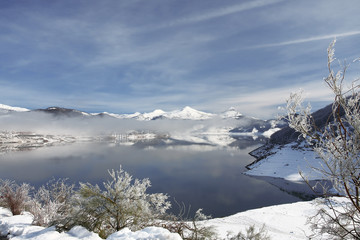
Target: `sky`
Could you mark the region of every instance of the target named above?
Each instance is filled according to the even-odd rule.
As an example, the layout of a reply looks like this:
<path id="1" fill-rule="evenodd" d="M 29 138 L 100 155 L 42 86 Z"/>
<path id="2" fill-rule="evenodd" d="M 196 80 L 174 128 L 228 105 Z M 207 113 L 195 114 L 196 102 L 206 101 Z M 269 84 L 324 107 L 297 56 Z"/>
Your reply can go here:
<path id="1" fill-rule="evenodd" d="M 327 76 L 327 46 L 336 38 L 335 52 L 337 59 L 352 63 L 346 76 L 350 80 L 360 76 L 360 61 L 352 61 L 360 56 L 360 0 L 301 0 L 230 0 L 224 1 L 212 0 L 39 0 L 0 1 L 0 104 L 34 109 L 55 106 L 71 108 L 89 112 L 104 112 L 121 113 L 148 112 L 158 109 L 169 111 L 189 106 L 202 111 L 217 113 L 232 107 L 244 114 L 262 118 L 272 118 L 279 112 L 278 107 L 283 106 L 290 93 L 302 88 L 315 109 L 334 99 L 322 80 Z"/>

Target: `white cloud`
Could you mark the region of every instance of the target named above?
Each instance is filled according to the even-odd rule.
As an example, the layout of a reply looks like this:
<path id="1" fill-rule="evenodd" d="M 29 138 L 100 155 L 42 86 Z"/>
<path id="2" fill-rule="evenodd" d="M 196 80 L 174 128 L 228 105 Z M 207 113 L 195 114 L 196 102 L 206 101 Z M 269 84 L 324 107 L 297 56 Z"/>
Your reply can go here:
<path id="1" fill-rule="evenodd" d="M 304 84 L 300 84 L 294 85 L 290 87 L 276 88 L 265 90 L 257 91 L 245 94 L 243 93 L 236 96 L 225 97 L 219 100 L 216 104 L 224 109 L 230 106 L 236 106 L 239 110 L 241 112 L 247 115 L 263 118 L 265 119 L 275 117 L 278 112 L 277 107 L 280 106 L 284 106 L 284 105 L 289 97 L 291 92 L 296 92 L 303 88 L 304 92 L 305 102 L 314 102 L 318 101 L 325 102 L 329 102 L 334 99 L 330 90 L 325 86 L 324 82 L 315 81 Z"/>

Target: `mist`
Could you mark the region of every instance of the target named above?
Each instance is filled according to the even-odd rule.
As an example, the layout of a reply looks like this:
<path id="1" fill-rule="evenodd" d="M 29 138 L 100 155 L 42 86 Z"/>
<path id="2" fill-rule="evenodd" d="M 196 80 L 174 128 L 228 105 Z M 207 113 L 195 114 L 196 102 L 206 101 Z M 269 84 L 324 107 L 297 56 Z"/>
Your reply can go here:
<path id="1" fill-rule="evenodd" d="M 162 119 L 147 121 L 141 121 L 133 119 L 120 119 L 104 116 L 105 117 L 95 116 L 71 117 L 57 117 L 48 113 L 38 112 L 16 112 L 4 115 L 0 115 L 0 121 L 1 131 L 30 132 L 39 134 L 58 135 L 88 136 L 105 135 L 114 133 L 121 134 L 125 134 L 134 131 L 144 131 L 168 134 L 175 132 L 186 132 L 200 130 L 207 130 L 217 127 L 236 127 L 240 124 L 244 124 L 247 122 L 233 119 L 229 119 L 215 118 L 207 120 L 176 120 Z"/>

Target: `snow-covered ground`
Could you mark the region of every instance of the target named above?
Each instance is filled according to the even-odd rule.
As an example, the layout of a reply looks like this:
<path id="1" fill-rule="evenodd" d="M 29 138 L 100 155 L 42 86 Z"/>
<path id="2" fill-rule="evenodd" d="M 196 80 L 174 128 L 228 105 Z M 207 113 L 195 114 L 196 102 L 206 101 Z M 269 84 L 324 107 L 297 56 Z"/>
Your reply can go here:
<path id="1" fill-rule="evenodd" d="M 76 226 L 69 231 L 60 233 L 56 231 L 54 227 L 47 228 L 31 225 L 31 223 L 33 218 L 31 214 L 25 212 L 25 213 L 21 215 L 13 216 L 9 210 L 4 208 L 0 208 L 0 236 L 6 236 L 13 240 L 20 240 L 24 239 L 35 240 L 81 240 L 99 240 L 103 239 L 96 234 L 87 230 L 80 226 Z M 156 227 L 149 227 L 137 232 L 132 232 L 128 229 L 124 229 L 111 235 L 106 239 L 111 240 L 129 240 L 139 239 L 175 240 L 181 240 L 180 235 L 172 233 L 165 229 Z"/>
<path id="2" fill-rule="evenodd" d="M 310 148 L 303 146 L 299 147 L 297 143 L 291 143 L 286 145 L 272 149 L 273 153 L 260 161 L 248 167 L 251 169 L 244 173 L 247 175 L 258 176 L 265 176 L 269 177 L 282 178 L 286 180 L 293 181 L 301 181 L 303 180 L 299 172 L 301 171 L 303 175 L 307 177 L 308 180 L 317 180 L 324 179 L 324 177 L 321 173 L 314 170 L 314 168 L 321 169 L 320 161 L 315 152 Z"/>
<path id="3" fill-rule="evenodd" d="M 261 229 L 263 225 L 268 236 L 272 239 L 280 240 L 303 239 L 307 239 L 313 233 L 310 227 L 307 223 L 309 217 L 315 215 L 318 209 L 323 206 L 320 199 L 317 200 L 272 206 L 246 211 L 227 217 L 208 220 L 201 223 L 207 226 L 212 226 L 218 235 L 217 239 L 226 239 L 229 233 L 236 234 L 239 232 L 245 232 L 248 227 L 253 226 L 257 229 Z M 91 232 L 80 226 L 75 227 L 68 232 L 58 233 L 53 227 L 47 228 L 31 225 L 32 217 L 28 212 L 22 215 L 14 216 L 6 209 L 0 207 L 0 235 L 7 235 L 13 240 L 19 240 L 24 239 L 33 240 L 44 239 L 48 240 L 67 239 L 75 240 L 79 239 L 88 240 L 98 240 L 102 239 L 96 234 Z M 107 240 L 133 240 L 137 239 L 148 240 L 177 240 L 181 239 L 179 235 L 174 233 L 170 233 L 168 230 L 156 227 L 150 227 L 136 232 L 132 232 L 128 229 L 124 229 L 109 236 Z M 344 199 L 338 197 L 333 199 L 339 201 L 343 201 Z"/>

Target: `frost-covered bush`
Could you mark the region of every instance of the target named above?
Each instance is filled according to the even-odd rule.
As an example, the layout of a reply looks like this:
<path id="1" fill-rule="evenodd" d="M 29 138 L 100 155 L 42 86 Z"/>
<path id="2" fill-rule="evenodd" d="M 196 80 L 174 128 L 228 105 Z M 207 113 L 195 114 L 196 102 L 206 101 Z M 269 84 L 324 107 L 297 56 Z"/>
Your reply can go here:
<path id="1" fill-rule="evenodd" d="M 149 179 L 138 180 L 138 179 L 133 180 L 132 176 L 127 173 L 120 166 L 120 170 L 113 170 L 109 171 L 111 179 L 103 183 L 103 189 L 97 185 L 93 185 L 89 183 L 80 183 L 80 188 L 74 196 L 73 204 L 72 217 L 63 222 L 65 228 L 70 228 L 75 225 L 81 225 L 92 231 L 99 233 L 100 237 L 105 237 L 126 227 L 132 230 L 139 230 L 152 224 L 155 220 L 159 218 L 170 208 L 170 204 L 167 200 L 167 195 L 161 193 L 153 194 L 146 193 L 147 189 L 151 186 Z"/>
<path id="2" fill-rule="evenodd" d="M 322 128 L 317 127 L 311 114 L 311 106 L 302 107 L 302 96 L 298 93 L 291 95 L 287 103 L 287 110 L 290 127 L 301 133 L 304 139 L 315 148 L 314 149 L 321 159 L 322 168 L 316 170 L 321 172 L 326 178 L 331 180 L 338 194 L 345 196 L 351 205 L 347 204 L 340 210 L 334 207 L 332 201 L 327 201 L 329 210 L 321 209 L 317 216 L 321 218 L 323 224 L 320 226 L 319 222 L 313 222 L 313 226 L 317 229 L 319 233 L 327 232 L 334 235 L 336 238 L 345 239 L 360 238 L 360 97 L 358 79 L 352 81 L 352 85 L 348 89 L 344 89 L 345 75 L 348 65 L 343 66 L 335 75 L 332 64 L 334 60 L 334 47 L 335 41 L 333 41 L 328 48 L 328 66 L 329 74 L 325 81 L 335 96 L 332 106 L 332 113 L 327 124 Z"/>
<path id="3" fill-rule="evenodd" d="M 179 212 L 178 215 L 174 215 L 170 214 L 167 215 L 165 220 L 161 221 L 159 226 L 168 229 L 170 232 L 177 233 L 181 236 L 182 239 L 187 240 L 207 240 L 218 239 L 218 237 L 212 226 L 205 226 L 204 221 L 209 219 L 212 217 L 205 215 L 202 211 L 202 209 L 198 209 L 195 214 L 192 218 L 189 217 L 184 202 L 181 206 L 178 202 L 176 202 L 179 208 Z"/>
<path id="4" fill-rule="evenodd" d="M 226 240 L 270 240 L 270 238 L 268 235 L 264 225 L 259 229 L 258 229 L 253 225 L 251 226 L 249 226 L 245 231 L 245 233 L 241 232 L 235 235 L 229 233 Z"/>
<path id="5" fill-rule="evenodd" d="M 57 179 L 59 180 L 52 179 L 46 184 L 42 186 L 34 193 L 33 197 L 30 202 L 29 211 L 33 214 L 34 218 L 33 224 L 47 227 L 64 221 L 63 219 L 68 217 L 69 214 L 71 214 L 71 205 L 72 207 L 71 199 L 74 193 L 74 185 L 70 185 L 66 183 L 66 179 Z"/>
<path id="6" fill-rule="evenodd" d="M 29 184 L 23 183 L 20 185 L 15 182 L 16 181 L 10 180 L 4 180 L 0 179 L 0 206 L 8 208 L 12 213 L 13 215 L 17 215 L 21 214 L 22 211 L 25 211 L 27 206 L 28 206 L 30 198 L 30 192 L 32 188 Z"/>

